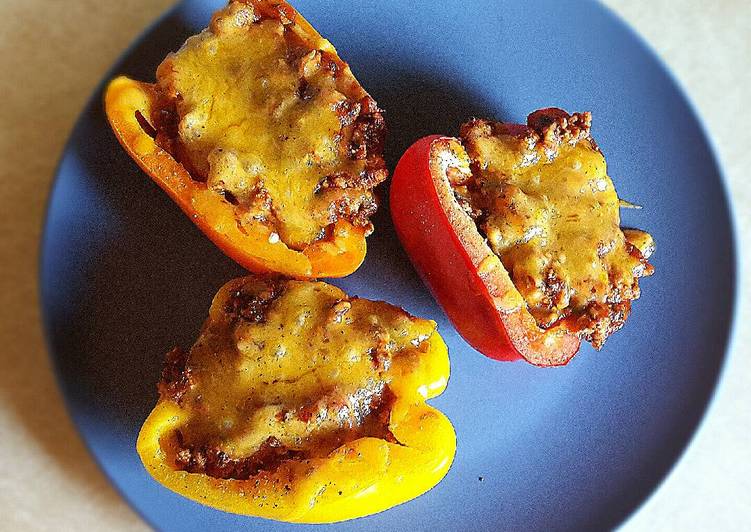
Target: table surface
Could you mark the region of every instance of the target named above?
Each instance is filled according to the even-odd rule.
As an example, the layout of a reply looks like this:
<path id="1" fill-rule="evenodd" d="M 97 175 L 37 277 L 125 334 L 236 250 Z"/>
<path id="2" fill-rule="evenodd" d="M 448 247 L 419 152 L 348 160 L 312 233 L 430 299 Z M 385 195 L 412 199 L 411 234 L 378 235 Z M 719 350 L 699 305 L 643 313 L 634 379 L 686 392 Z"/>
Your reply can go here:
<path id="1" fill-rule="evenodd" d="M 3 266 L 0 288 L 0 424 L 5 459 L 0 461 L 0 530 L 142 530 L 148 528 L 119 497 L 90 458 L 66 414 L 45 349 L 38 305 L 37 269 L 39 240 L 48 192 L 57 159 L 80 109 L 107 69 L 131 41 L 173 1 L 169 0 L 143 0 L 50 2 L 46 0 L 3 0 L 0 10 L 0 70 L 0 93 L 4 102 L 0 107 L 0 203 L 0 262 Z M 604 1 L 640 32 L 674 71 L 707 124 L 723 164 L 733 204 L 741 256 L 741 299 L 733 345 L 720 387 L 694 440 L 669 477 L 649 500 L 623 527 L 627 530 L 748 530 L 751 515 L 748 495 L 751 491 L 751 386 L 747 385 L 751 370 L 751 328 L 741 326 L 751 320 L 751 300 L 745 280 L 751 275 L 751 193 L 744 170 L 751 167 L 751 108 L 745 100 L 751 81 L 751 38 L 751 3 L 741 0 L 724 0 L 709 4 L 700 0 L 684 0 L 678 8 L 673 0 L 608 0 Z"/>

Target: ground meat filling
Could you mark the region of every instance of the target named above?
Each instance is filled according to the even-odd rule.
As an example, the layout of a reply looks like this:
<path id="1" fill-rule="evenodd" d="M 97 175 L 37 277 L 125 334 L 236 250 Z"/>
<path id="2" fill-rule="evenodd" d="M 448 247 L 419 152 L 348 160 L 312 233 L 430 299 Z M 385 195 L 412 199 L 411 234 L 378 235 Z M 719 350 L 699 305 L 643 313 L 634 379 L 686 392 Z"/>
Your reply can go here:
<path id="1" fill-rule="evenodd" d="M 159 391 L 160 397 L 168 399 L 179 404 L 183 396 L 192 386 L 192 382 L 191 371 L 187 364 L 188 360 L 188 352 L 179 347 L 175 347 L 166 355 L 161 378 L 157 386 Z"/>
<path id="2" fill-rule="evenodd" d="M 179 448 L 175 456 L 175 468 L 192 473 L 200 473 L 222 479 L 246 480 L 263 471 L 270 472 L 278 468 L 286 460 L 305 460 L 325 455 L 342 445 L 364 436 L 376 437 L 394 443 L 399 443 L 388 428 L 389 417 L 394 397 L 388 388 L 384 387 L 383 392 L 372 397 L 367 408 L 367 415 L 359 423 L 354 430 L 343 429 L 332 435 L 327 435 L 326 440 L 319 443 L 317 451 L 291 449 L 274 436 L 268 437 L 251 456 L 240 458 L 233 458 L 220 449 L 205 444 L 193 445 L 185 443 L 182 432 L 177 431 L 176 435 Z M 308 422 L 314 413 L 312 407 L 295 413 L 302 421 Z"/>
<path id="3" fill-rule="evenodd" d="M 389 384 L 394 377 L 389 371 L 396 356 L 416 356 L 436 327 L 432 322 L 417 319 L 390 305 L 352 298 L 330 285 L 253 277 L 235 284 L 218 295 L 201 335 L 189 353 L 177 348 L 168 353 L 159 387 L 161 399 L 176 402 L 189 415 L 171 437 L 167 452 L 176 469 L 223 479 L 248 479 L 263 471 L 273 471 L 286 461 L 323 458 L 344 444 L 363 437 L 372 437 L 399 444 L 388 425 L 396 397 Z"/>
<path id="4" fill-rule="evenodd" d="M 303 459 L 303 453 L 291 450 L 284 446 L 277 438 L 269 437 L 252 456 L 238 459 L 232 458 L 221 450 L 204 445 L 198 446 L 185 444 L 182 433 L 178 430 L 177 437 L 180 448 L 176 455 L 175 463 L 176 469 L 193 473 L 199 473 L 222 479 L 230 479 L 245 480 L 263 471 L 274 471 L 284 460 Z"/>
<path id="5" fill-rule="evenodd" d="M 263 281 L 264 285 L 262 289 L 257 289 L 249 293 L 239 289 L 233 292 L 230 296 L 224 310 L 233 320 L 240 319 L 255 323 L 264 323 L 268 309 L 275 299 L 280 296 L 284 288 L 284 283 L 273 279 Z"/>
<path id="6" fill-rule="evenodd" d="M 640 297 L 638 278 L 652 274 L 653 270 L 647 259 L 653 248 L 651 236 L 637 230 L 630 237 L 620 229 L 619 201 L 612 182 L 607 174 L 604 157 L 590 135 L 591 117 L 589 113 L 569 114 L 559 109 L 543 109 L 530 115 L 526 126 L 475 119 L 461 126 L 461 138 L 471 160 L 471 173 L 450 180 L 458 203 L 475 221 L 494 253 L 498 255 L 539 326 L 544 329 L 560 325 L 590 342 L 599 349 L 610 334 L 622 327 L 630 311 L 631 301 Z M 642 241 L 642 250 L 634 244 Z"/>
<path id="7" fill-rule="evenodd" d="M 233 1 L 215 15 L 208 29 L 187 41 L 180 50 L 168 56 L 156 72 L 160 102 L 151 119 L 157 143 L 182 163 L 196 181 L 202 182 L 233 206 L 240 228 L 262 223 L 289 247 L 300 250 L 327 235 L 327 228 L 341 219 L 371 231 L 370 217 L 378 207 L 372 189 L 388 177 L 383 155 L 386 128 L 382 113 L 332 48 L 297 21 L 295 12 L 264 0 L 245 2 Z"/>

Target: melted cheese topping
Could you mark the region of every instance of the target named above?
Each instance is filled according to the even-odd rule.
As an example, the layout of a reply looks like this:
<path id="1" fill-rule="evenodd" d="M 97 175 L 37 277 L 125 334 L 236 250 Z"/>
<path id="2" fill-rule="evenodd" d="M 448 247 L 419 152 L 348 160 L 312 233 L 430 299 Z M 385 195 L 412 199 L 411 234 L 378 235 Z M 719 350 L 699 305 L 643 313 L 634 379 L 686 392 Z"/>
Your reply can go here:
<path id="1" fill-rule="evenodd" d="M 304 43 L 280 19 L 260 19 L 250 6 L 234 2 L 215 16 L 210 28 L 188 40 L 180 50 L 166 59 L 156 74 L 162 91 L 175 98 L 179 117 L 178 133 L 182 150 L 193 172 L 219 193 L 228 193 L 246 210 L 238 218 L 238 223 L 247 226 L 260 221 L 273 224 L 284 242 L 298 250 L 323 236 L 323 229 L 335 221 L 330 199 L 316 194 L 324 177 L 344 173 L 357 176 L 365 169 L 365 161 L 347 158 L 340 110 L 365 95 L 347 68 L 336 74 L 324 65 L 322 51 Z M 316 35 L 308 35 L 312 40 L 332 54 L 334 49 Z M 353 94 L 343 94 L 343 87 L 350 87 Z"/>
<path id="2" fill-rule="evenodd" d="M 207 445 L 235 458 L 247 457 L 258 451 L 269 438 L 274 438 L 283 448 L 303 452 L 305 457 L 325 456 L 343 442 L 367 435 L 382 437 L 389 420 L 374 419 L 373 410 L 389 387 L 399 395 L 407 393 L 400 389 L 411 368 L 418 367 L 436 327 L 435 322 L 414 318 L 399 308 L 383 303 L 348 297 L 340 289 L 324 283 L 287 281 L 282 292 L 261 314 L 252 314 L 250 319 L 231 314 L 227 303 L 229 294 L 255 294 L 263 289 L 263 282 L 249 278 L 236 281 L 218 295 L 201 336 L 190 352 L 188 365 L 193 386 L 180 398 L 182 408 L 195 413 L 181 430 L 185 445 Z"/>
<path id="3" fill-rule="evenodd" d="M 500 134 L 474 137 L 466 143 L 476 170 L 474 191 L 462 193 L 470 195 L 469 203 L 481 212 L 481 227 L 494 251 L 500 258 L 540 326 L 549 327 L 568 315 L 585 313 L 590 304 L 610 305 L 637 298 L 639 294 L 637 277 L 646 273 L 640 257 L 627 242 L 620 227 L 619 200 L 612 181 L 607 174 L 605 158 L 588 140 L 562 144 L 552 160 L 538 150 L 529 150 L 529 138 Z M 594 336 L 593 342 L 598 348 L 604 337 Z M 612 325 L 618 327 L 617 321 L 626 318 L 619 315 Z"/>

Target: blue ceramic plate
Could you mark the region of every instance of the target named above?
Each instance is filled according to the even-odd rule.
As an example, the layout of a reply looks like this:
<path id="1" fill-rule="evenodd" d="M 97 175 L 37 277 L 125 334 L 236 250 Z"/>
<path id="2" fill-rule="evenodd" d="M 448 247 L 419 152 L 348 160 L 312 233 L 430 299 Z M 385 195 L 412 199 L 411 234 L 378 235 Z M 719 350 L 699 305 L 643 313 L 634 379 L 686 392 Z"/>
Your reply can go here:
<path id="1" fill-rule="evenodd" d="M 456 459 L 445 480 L 424 496 L 380 514 L 326 528 L 354 530 L 425 530 L 576 529 L 609 527 L 622 521 L 644 500 L 671 468 L 696 428 L 714 388 L 727 345 L 734 302 L 735 262 L 730 216 L 718 166 L 701 125 L 683 93 L 643 42 L 603 6 L 589 1 L 503 1 L 297 0 L 294 5 L 331 41 L 386 112 L 390 133 L 387 155 L 392 170 L 401 152 L 420 136 L 433 133 L 456 134 L 460 122 L 474 115 L 521 122 L 535 108 L 550 106 L 593 111 L 595 135 L 622 196 L 645 207 L 641 211 L 624 211 L 624 223 L 649 230 L 656 238 L 655 276 L 642 282 L 643 294 L 626 325 L 598 354 L 587 345 L 567 367 L 543 370 L 523 363 L 497 363 L 477 353 L 462 341 L 420 282 L 399 245 L 385 205 L 377 216 L 365 263 L 356 274 L 335 282 L 352 294 L 390 301 L 417 315 L 435 319 L 450 348 L 452 375 L 447 391 L 432 403 L 450 417 L 459 436 Z M 135 451 L 136 432 L 154 404 L 163 354 L 174 345 L 191 346 L 217 288 L 243 271 L 215 248 L 120 148 L 103 117 L 100 89 L 82 114 L 62 158 L 51 198 L 43 246 L 42 301 L 50 349 L 71 414 L 96 459 L 127 500 L 154 526 L 167 530 L 299 530 L 306 528 L 227 514 L 197 505 L 159 486 L 144 470 Z M 181 2 L 142 37 L 110 72 L 150 81 L 161 58 L 206 24 L 221 0 Z"/>

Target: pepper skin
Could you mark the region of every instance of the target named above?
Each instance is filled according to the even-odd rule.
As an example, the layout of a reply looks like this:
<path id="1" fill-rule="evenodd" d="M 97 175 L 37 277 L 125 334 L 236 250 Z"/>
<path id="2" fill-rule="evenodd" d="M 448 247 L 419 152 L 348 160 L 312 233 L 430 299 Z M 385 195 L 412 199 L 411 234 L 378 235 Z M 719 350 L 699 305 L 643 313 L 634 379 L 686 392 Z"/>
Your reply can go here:
<path id="1" fill-rule="evenodd" d="M 538 366 L 564 365 L 574 356 L 580 345 L 579 338 L 557 326 L 544 331 L 538 327 L 500 260 L 491 250 L 477 230 L 474 222 L 455 201 L 447 173 L 452 164 L 459 164 L 457 153 L 464 153 L 457 139 L 431 135 L 417 141 L 402 156 L 393 175 L 390 193 L 390 209 L 397 233 L 414 266 L 458 331 L 472 347 L 491 358 L 504 361 L 523 359 Z"/>
<path id="2" fill-rule="evenodd" d="M 136 448 L 148 472 L 164 486 L 190 499 L 224 511 L 289 522 L 328 523 L 377 513 L 418 496 L 435 486 L 449 470 L 455 451 L 455 434 L 447 417 L 424 402 L 444 391 L 450 371 L 447 350 L 433 322 L 412 317 L 392 305 L 347 297 L 340 289 L 320 282 L 276 281 L 249 277 L 230 281 L 216 294 L 201 335 L 185 360 L 169 368 L 169 357 L 160 384 L 160 399 L 141 429 Z M 239 449 L 251 442 L 273 441 L 274 461 L 248 473 L 248 469 L 220 470 L 233 460 L 246 456 Z M 205 455 L 179 459 L 190 438 L 194 450 L 203 442 L 222 448 L 221 459 L 214 463 L 213 477 L 194 468 L 210 469 Z M 362 399 L 366 389 L 358 386 L 372 385 L 375 379 L 390 397 L 386 411 L 377 409 L 377 397 Z M 273 293 L 259 304 L 255 294 Z M 354 426 L 340 419 L 358 419 Z"/>
<path id="3" fill-rule="evenodd" d="M 381 155 L 385 125 L 379 109 L 329 43 L 309 23 L 286 2 L 273 0 L 235 0 L 214 15 L 210 28 L 188 40 L 180 51 L 167 57 L 158 70 L 156 85 L 119 77 L 111 81 L 105 93 L 105 111 L 116 137 L 136 163 L 173 199 L 191 220 L 226 254 L 248 270 L 259 273 L 275 273 L 295 278 L 343 277 L 355 271 L 366 257 L 366 236 L 373 229 L 367 218 L 376 205 L 371 190 L 388 175 Z M 301 64 L 277 65 L 256 49 L 257 56 L 237 44 L 240 24 L 267 28 L 275 25 L 285 29 L 273 38 L 269 30 L 261 30 L 267 39 L 290 37 L 297 44 L 280 44 L 275 53 L 284 57 L 285 46 L 300 46 L 312 50 Z M 170 76 L 179 71 L 183 85 L 202 80 L 199 88 L 193 87 L 191 105 L 212 97 L 224 106 L 213 122 L 196 124 L 196 110 L 175 108 L 175 101 L 188 101 Z M 269 183 L 285 182 L 274 189 L 279 198 L 268 195 L 262 217 L 249 212 L 233 189 L 218 190 L 217 182 L 249 187 L 246 194 L 267 194 Z M 262 75 L 283 88 L 236 103 L 222 87 L 249 84 Z M 311 240 L 285 240 L 284 233 L 314 219 L 319 234 Z M 204 131 L 210 146 L 188 144 L 182 136 L 187 123 Z M 308 204 L 289 214 L 289 194 L 296 198 L 315 198 L 315 214 Z M 248 62 L 243 68 L 258 68 L 239 79 L 224 76 L 237 75 L 232 66 L 241 61 Z M 263 124 L 265 134 L 231 132 L 251 121 L 254 127 Z M 290 76 L 300 75 L 300 95 L 287 94 Z M 282 160 L 282 148 L 273 143 L 286 137 L 293 153 Z M 228 42 L 222 56 L 211 57 L 206 50 Z M 337 112 L 345 113 L 340 131 L 330 131 Z M 289 127 L 287 120 L 297 128 L 298 136 L 291 139 L 282 135 Z M 264 174 L 249 176 L 250 161 L 261 161 L 254 167 Z M 163 126 L 164 115 L 180 121 L 177 126 Z M 355 196 L 370 198 L 357 211 Z M 209 179 L 207 171 L 224 174 Z M 195 169 L 199 158 L 207 168 Z M 247 21 L 251 16 L 263 22 L 258 24 Z M 335 150 L 327 143 L 342 142 Z M 280 98 L 276 108 L 265 108 Z M 250 106 L 247 112 L 240 104 L 244 101 Z M 328 157 L 325 162 L 313 163 L 318 158 Z M 328 171 L 332 177 L 319 180 Z M 301 117 L 286 114 L 300 111 Z M 183 62 L 175 67 L 178 56 Z M 233 121 L 231 127 L 221 121 Z M 218 154 L 227 156 L 213 159 Z"/>

